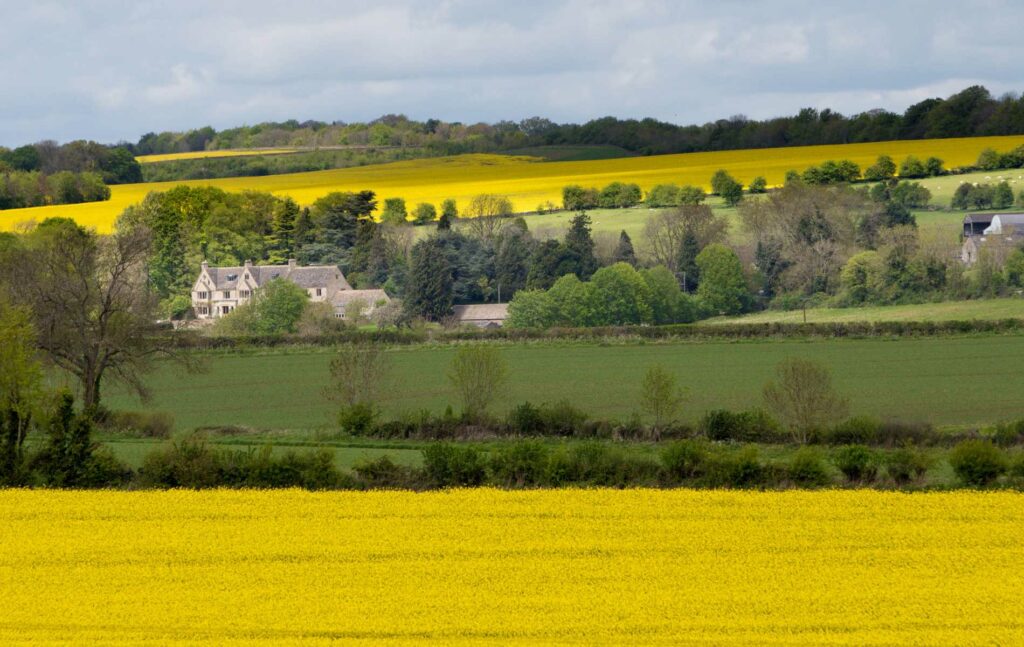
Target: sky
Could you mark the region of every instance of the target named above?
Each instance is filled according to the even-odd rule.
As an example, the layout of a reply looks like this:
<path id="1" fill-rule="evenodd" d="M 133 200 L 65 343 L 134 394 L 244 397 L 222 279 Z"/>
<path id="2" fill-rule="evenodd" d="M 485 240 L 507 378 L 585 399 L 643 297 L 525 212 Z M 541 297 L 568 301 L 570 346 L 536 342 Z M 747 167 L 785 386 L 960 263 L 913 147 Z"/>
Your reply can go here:
<path id="1" fill-rule="evenodd" d="M 581 122 L 601 116 L 652 117 L 679 124 L 701 123 L 740 114 L 757 119 L 794 113 L 802 107 L 829 108 L 850 114 L 878 107 L 898 111 L 927 97 L 944 97 L 973 84 L 983 84 L 996 95 L 1024 90 L 1023 1 L 861 0 L 855 3 L 655 0 L 516 0 L 230 1 L 0 0 L 0 145 L 13 146 L 43 140 L 135 141 L 148 131 L 182 130 L 209 125 L 219 129 L 274 120 L 366 121 L 387 113 L 464 122 L 515 120 L 537 115 L 561 122 Z"/>

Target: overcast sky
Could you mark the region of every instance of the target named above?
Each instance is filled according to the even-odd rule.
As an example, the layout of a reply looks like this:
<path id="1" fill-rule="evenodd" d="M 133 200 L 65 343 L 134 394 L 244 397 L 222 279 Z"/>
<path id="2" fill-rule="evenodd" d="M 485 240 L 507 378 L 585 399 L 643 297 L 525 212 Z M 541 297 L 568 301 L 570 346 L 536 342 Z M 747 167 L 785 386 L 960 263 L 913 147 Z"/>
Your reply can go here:
<path id="1" fill-rule="evenodd" d="M 831 107 L 847 114 L 878 107 L 899 110 L 925 97 L 946 96 L 971 84 L 983 83 L 995 94 L 1024 89 L 1023 2 L 861 0 L 846 4 L 794 1 L 518 0 L 226 1 L 0 0 L 0 145 L 18 145 L 44 139 L 137 140 L 142 133 L 212 125 L 217 129 L 269 120 L 303 119 L 362 121 L 387 113 L 468 122 L 543 116 L 562 122 L 605 116 L 657 118 L 686 125 L 739 114 L 760 118 L 793 113 L 803 106 Z"/>

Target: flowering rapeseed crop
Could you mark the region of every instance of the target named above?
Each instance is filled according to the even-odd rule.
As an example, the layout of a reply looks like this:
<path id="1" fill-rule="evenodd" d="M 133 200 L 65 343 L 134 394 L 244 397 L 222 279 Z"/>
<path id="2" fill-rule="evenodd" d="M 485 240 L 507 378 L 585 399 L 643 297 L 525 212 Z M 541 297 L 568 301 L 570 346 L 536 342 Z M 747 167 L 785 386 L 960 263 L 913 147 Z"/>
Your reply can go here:
<path id="1" fill-rule="evenodd" d="M 1024 642 L 1022 614 L 1024 499 L 1020 494 L 971 492 L 912 494 L 874 492 L 500 491 L 482 489 L 447 492 L 306 493 L 297 491 L 125 492 L 0 492 L 0 642 L 70 643 L 327 643 L 337 639 L 407 643 L 432 639 L 442 642 L 737 644 L 1007 644 Z"/>
<path id="2" fill-rule="evenodd" d="M 293 148 L 272 148 L 268 149 L 246 149 L 212 150 L 160 154 L 142 155 L 135 157 L 142 164 L 182 160 L 248 156 L 271 155 L 298 152 Z"/>
<path id="3" fill-rule="evenodd" d="M 850 159 L 865 168 L 881 154 L 891 155 L 897 162 L 912 154 L 923 158 L 934 155 L 944 159 L 948 168 L 972 164 L 986 146 L 1005 151 L 1024 143 L 1022 136 L 900 141 L 857 144 L 742 150 L 568 162 L 542 162 L 536 158 L 495 155 L 472 155 L 423 159 L 368 166 L 279 175 L 111 186 L 110 201 L 12 210 L 0 212 L 0 230 L 11 229 L 24 221 L 62 215 L 102 231 L 109 231 L 124 208 L 142 200 L 148 192 L 166 190 L 177 185 L 216 186 L 229 191 L 257 190 L 290 196 L 305 205 L 332 191 L 375 190 L 379 198 L 404 197 L 410 207 L 422 201 L 437 205 L 446 198 L 455 198 L 463 207 L 476 194 L 493 193 L 510 196 L 517 211 L 532 210 L 545 201 L 561 204 L 561 189 L 570 183 L 601 187 L 614 181 L 636 182 L 646 191 L 656 184 L 669 182 L 707 186 L 714 171 L 725 167 L 745 185 L 760 174 L 772 185 L 782 184 L 786 170 L 800 170 L 829 159 Z"/>

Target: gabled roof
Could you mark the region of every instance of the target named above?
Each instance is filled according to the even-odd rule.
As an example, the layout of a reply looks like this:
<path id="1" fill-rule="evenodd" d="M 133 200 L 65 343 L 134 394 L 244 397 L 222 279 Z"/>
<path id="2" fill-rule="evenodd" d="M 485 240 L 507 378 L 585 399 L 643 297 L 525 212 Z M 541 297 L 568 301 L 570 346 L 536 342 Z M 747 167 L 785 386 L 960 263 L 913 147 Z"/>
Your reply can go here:
<path id="1" fill-rule="evenodd" d="M 213 282 L 215 290 L 236 289 L 247 271 L 250 275 L 258 288 L 276 278 L 283 278 L 291 281 L 305 289 L 335 285 L 342 289 L 346 289 L 350 287 L 340 270 L 335 266 L 328 265 L 308 266 L 290 265 L 254 265 L 219 267 L 204 267 Z"/>
<path id="2" fill-rule="evenodd" d="M 368 306 L 372 306 L 381 301 L 390 301 L 390 299 L 384 290 L 380 289 L 365 289 L 361 290 L 340 290 L 331 297 L 331 303 L 336 307 L 343 307 L 349 303 L 356 300 L 363 300 Z"/>
<path id="3" fill-rule="evenodd" d="M 460 321 L 484 321 L 493 320 L 502 321 L 507 318 L 508 310 L 508 303 L 499 303 L 497 304 L 474 304 L 453 306 L 454 316 Z"/>

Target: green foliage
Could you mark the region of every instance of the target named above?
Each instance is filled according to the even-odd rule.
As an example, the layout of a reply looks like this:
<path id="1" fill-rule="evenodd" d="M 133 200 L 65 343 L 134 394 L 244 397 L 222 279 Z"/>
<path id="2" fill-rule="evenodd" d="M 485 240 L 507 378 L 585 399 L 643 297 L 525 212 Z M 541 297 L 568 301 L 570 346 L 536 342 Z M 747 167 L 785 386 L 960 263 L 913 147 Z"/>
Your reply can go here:
<path id="1" fill-rule="evenodd" d="M 889 195 L 889 199 L 902 206 L 916 209 L 925 208 L 929 206 L 931 199 L 931 192 L 919 183 L 915 182 L 911 182 L 901 181 L 891 188 Z"/>
<path id="2" fill-rule="evenodd" d="M 717 441 L 746 442 L 777 442 L 783 437 L 778 423 L 765 412 L 759 409 L 737 412 L 721 409 L 716 409 L 707 412 L 702 418 L 698 426 L 701 433 L 710 440 Z"/>
<path id="3" fill-rule="evenodd" d="M 40 451 L 32 457 L 30 467 L 41 479 L 44 485 L 58 487 L 99 487 L 116 484 L 124 480 L 126 470 L 107 456 L 96 452 L 98 447 L 92 440 L 92 422 L 88 416 L 76 413 L 73 408 L 74 398 L 66 392 L 59 396 L 56 406 L 50 415 L 46 425 L 46 442 Z"/>
<path id="4" fill-rule="evenodd" d="M 645 204 L 649 207 L 658 208 L 678 206 L 680 203 L 679 186 L 675 184 L 660 184 L 651 188 L 646 195 Z"/>
<path id="5" fill-rule="evenodd" d="M 1011 188 L 1007 181 L 1003 181 L 995 186 L 992 197 L 992 208 L 997 209 L 1004 209 L 1012 206 L 1014 202 L 1014 196 Z"/>
<path id="6" fill-rule="evenodd" d="M 505 326 L 512 329 L 519 328 L 528 328 L 543 329 L 555 324 L 557 308 L 546 290 L 521 290 L 516 292 L 509 304 L 508 316 L 505 322 Z"/>
<path id="7" fill-rule="evenodd" d="M 742 199 L 742 185 L 737 181 L 724 169 L 719 169 L 711 178 L 712 193 L 719 195 L 728 206 L 736 206 Z"/>
<path id="8" fill-rule="evenodd" d="M 901 178 L 921 178 L 928 176 L 928 170 L 923 162 L 915 156 L 911 155 L 906 158 L 900 165 L 899 174 Z"/>
<path id="9" fill-rule="evenodd" d="M 434 222 L 437 218 L 437 210 L 433 204 L 425 203 L 418 203 L 413 211 L 413 219 L 415 224 L 420 225 L 428 224 Z"/>
<path id="10" fill-rule="evenodd" d="M 704 190 L 700 187 L 689 185 L 682 185 L 679 190 L 679 205 L 699 205 L 703 203 L 706 197 Z"/>
<path id="11" fill-rule="evenodd" d="M 592 303 L 593 325 L 616 325 L 650 323 L 653 315 L 650 303 L 651 299 L 648 286 L 642 275 L 631 266 L 625 263 L 618 264 L 602 268 L 595 273 L 590 283 L 590 299 Z"/>
<path id="12" fill-rule="evenodd" d="M 883 267 L 881 255 L 875 251 L 865 251 L 851 256 L 843 268 L 840 278 L 842 301 L 847 304 L 856 305 L 875 302 L 879 299 L 881 290 L 883 286 Z"/>
<path id="13" fill-rule="evenodd" d="M 437 487 L 470 487 L 482 485 L 486 477 L 486 462 L 483 454 L 470 444 L 432 443 L 423 449 L 424 468 L 427 475 Z"/>
<path id="14" fill-rule="evenodd" d="M 975 165 L 980 169 L 986 171 L 998 170 L 1001 167 L 999 154 L 993 148 L 987 147 L 981 151 Z"/>
<path id="15" fill-rule="evenodd" d="M 878 469 L 878 459 L 872 450 L 862 445 L 847 445 L 837 450 L 833 456 L 833 462 L 849 482 L 856 483 L 867 483 L 873 481 L 877 475 Z"/>
<path id="16" fill-rule="evenodd" d="M 848 401 L 833 388 L 831 372 L 822 364 L 812 360 L 797 358 L 789 358 L 777 364 L 777 380 L 765 384 L 763 395 L 767 408 L 790 429 L 794 442 L 807 443 L 814 434 L 827 429 L 830 424 L 845 417 L 849 408 Z"/>
<path id="17" fill-rule="evenodd" d="M 637 266 L 637 259 L 632 241 L 628 234 L 624 230 L 620 232 L 619 240 L 612 256 L 612 261 L 616 263 L 623 262 L 635 267 Z"/>
<path id="18" fill-rule="evenodd" d="M 613 182 L 602 189 L 598 196 L 598 206 L 602 208 L 624 208 L 636 206 L 642 200 L 642 192 L 638 184 L 629 183 Z"/>
<path id="19" fill-rule="evenodd" d="M 930 460 L 923 452 L 911 446 L 906 446 L 890 453 L 886 461 L 886 468 L 889 475 L 897 485 L 903 486 L 915 481 L 920 481 L 930 466 Z"/>
<path id="20" fill-rule="evenodd" d="M 710 456 L 705 444 L 699 441 L 691 440 L 672 442 L 661 451 L 661 461 L 666 473 L 673 482 L 682 482 L 702 477 Z"/>
<path id="21" fill-rule="evenodd" d="M 495 482 L 499 485 L 506 487 L 530 487 L 542 484 L 547 471 L 547 467 L 549 451 L 545 445 L 536 441 L 521 441 L 501 446 L 492 453 L 490 460 L 490 471 Z"/>
<path id="22" fill-rule="evenodd" d="M 278 277 L 268 282 L 254 294 L 250 301 L 239 306 L 232 312 L 218 319 L 216 326 L 218 334 L 233 335 L 268 335 L 291 334 L 297 332 L 297 326 L 309 301 L 306 291 L 294 283 Z"/>
<path id="23" fill-rule="evenodd" d="M 582 280 L 588 280 L 597 269 L 598 263 L 594 254 L 594 244 L 591 234 L 591 221 L 585 212 L 578 212 L 571 221 L 569 229 L 566 234 L 564 243 L 565 259 L 561 269 L 563 273 L 574 273 Z"/>
<path id="24" fill-rule="evenodd" d="M 810 447 L 802 447 L 796 452 L 791 460 L 787 470 L 789 478 L 795 483 L 804 487 L 818 487 L 826 485 L 831 481 L 825 464 L 819 451 Z"/>
<path id="25" fill-rule="evenodd" d="M 752 179 L 748 187 L 748 192 L 751 194 L 762 194 L 767 192 L 767 180 L 762 176 L 757 176 Z"/>
<path id="26" fill-rule="evenodd" d="M 877 158 L 875 163 L 864 170 L 864 180 L 875 182 L 887 180 L 893 178 L 897 169 L 896 164 L 889 155 L 882 155 Z"/>
<path id="27" fill-rule="evenodd" d="M 382 222 L 395 225 L 404 225 L 407 221 L 408 215 L 405 200 L 402 198 L 385 198 L 381 218 Z"/>
<path id="28" fill-rule="evenodd" d="M 730 315 L 738 314 L 743 311 L 748 292 L 739 259 L 733 251 L 724 245 L 714 244 L 706 246 L 695 259 L 700 273 L 700 281 L 696 294 L 705 308 L 716 313 Z"/>
<path id="29" fill-rule="evenodd" d="M 666 425 L 674 423 L 684 400 L 684 394 L 678 384 L 675 376 L 660 366 L 651 366 L 645 373 L 641 383 L 639 402 L 641 410 L 653 420 L 652 428 L 654 439 L 659 438 Z"/>
<path id="30" fill-rule="evenodd" d="M 860 178 L 861 172 L 859 166 L 850 160 L 827 160 L 819 165 L 809 167 L 802 175 L 803 183 L 810 185 L 823 185 L 854 182 Z"/>
<path id="31" fill-rule="evenodd" d="M 580 211 L 599 207 L 599 192 L 594 188 L 585 188 L 578 185 L 568 185 L 563 188 L 563 208 L 568 211 Z"/>
<path id="32" fill-rule="evenodd" d="M 958 444 L 950 451 L 949 462 L 959 480 L 965 485 L 973 487 L 986 487 L 1008 470 L 1008 461 L 1002 451 L 989 441 L 981 440 L 965 440 Z"/>
<path id="33" fill-rule="evenodd" d="M 412 250 L 410 269 L 405 294 L 404 306 L 408 314 L 432 321 L 438 321 L 451 314 L 454 296 L 454 283 L 453 268 L 446 253 L 444 242 L 437 235 L 416 243 Z"/>
<path id="34" fill-rule="evenodd" d="M 11 306 L 0 297 L 0 485 L 17 485 L 21 481 L 24 456 L 23 447 L 33 416 L 42 404 L 43 394 L 43 374 L 42 367 L 36 356 L 36 335 L 29 312 L 25 309 Z"/>

